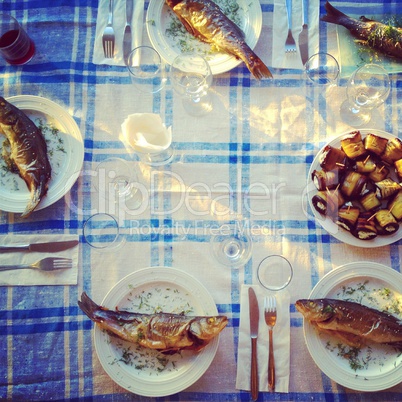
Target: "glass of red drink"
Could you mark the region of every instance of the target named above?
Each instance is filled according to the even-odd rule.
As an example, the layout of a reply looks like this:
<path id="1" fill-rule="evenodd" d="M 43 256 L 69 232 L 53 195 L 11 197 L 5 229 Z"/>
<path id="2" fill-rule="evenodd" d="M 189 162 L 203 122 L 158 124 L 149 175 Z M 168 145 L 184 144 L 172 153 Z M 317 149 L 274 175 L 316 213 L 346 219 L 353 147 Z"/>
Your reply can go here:
<path id="1" fill-rule="evenodd" d="M 35 46 L 33 42 L 15 18 L 7 14 L 0 14 L 0 52 L 7 63 L 15 65 L 21 65 L 30 61 L 35 53 Z"/>

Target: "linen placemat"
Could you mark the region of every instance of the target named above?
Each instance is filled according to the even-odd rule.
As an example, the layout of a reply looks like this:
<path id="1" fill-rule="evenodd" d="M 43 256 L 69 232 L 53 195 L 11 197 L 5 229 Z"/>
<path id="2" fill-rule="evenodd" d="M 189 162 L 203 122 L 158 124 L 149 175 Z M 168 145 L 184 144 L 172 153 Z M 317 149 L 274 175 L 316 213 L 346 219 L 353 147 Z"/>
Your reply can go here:
<path id="1" fill-rule="evenodd" d="M 239 332 L 238 355 L 236 386 L 237 389 L 250 390 L 251 345 L 249 312 L 248 291 L 249 287 L 253 288 L 256 294 L 259 305 L 259 321 L 257 347 L 259 383 L 259 392 L 268 392 L 268 362 L 269 346 L 268 327 L 265 322 L 264 315 L 264 297 L 269 294 L 258 286 L 252 286 L 242 285 L 241 290 L 241 303 Z M 289 309 L 290 297 L 288 292 L 285 290 L 276 293 L 277 307 L 277 321 L 273 331 L 274 354 L 275 360 L 275 373 L 276 377 L 275 392 L 287 393 L 289 388 L 290 354 L 290 316 Z"/>
<path id="2" fill-rule="evenodd" d="M 292 2 L 292 32 L 296 45 L 297 52 L 294 54 L 286 54 L 285 49 L 285 43 L 288 32 L 288 19 L 286 5 L 286 0 L 274 0 L 274 7 L 272 49 L 272 67 L 278 68 L 297 69 L 303 69 L 298 42 L 299 40 L 299 35 L 302 29 L 302 0 Z M 319 0 L 309 0 L 309 7 L 308 33 L 309 37 L 309 56 L 319 51 Z"/>
<path id="3" fill-rule="evenodd" d="M 113 14 L 113 27 L 115 34 L 115 43 L 114 58 L 105 58 L 102 43 L 102 36 L 108 20 L 109 6 L 109 0 L 99 0 L 93 56 L 93 64 L 102 64 L 124 66 L 123 49 L 123 38 L 126 21 L 126 1 L 114 1 Z M 144 26 L 143 20 L 144 18 L 144 0 L 135 0 L 133 6 L 133 13 L 131 26 L 132 36 L 132 44 L 131 48 L 133 49 L 141 45 Z"/>
<path id="4" fill-rule="evenodd" d="M 76 285 L 77 281 L 79 250 L 79 245 L 74 247 L 60 252 L 43 252 L 17 251 L 0 253 L 0 265 L 23 264 L 30 264 L 47 257 L 59 257 L 70 258 L 74 261 L 71 269 L 66 269 L 47 272 L 36 269 L 9 270 L 0 272 L 0 286 L 23 286 L 46 285 Z M 11 234 L 0 237 L 0 245 L 17 245 L 33 243 L 40 243 L 60 241 L 78 240 L 78 235 L 59 234 L 39 235 L 16 235 Z"/>

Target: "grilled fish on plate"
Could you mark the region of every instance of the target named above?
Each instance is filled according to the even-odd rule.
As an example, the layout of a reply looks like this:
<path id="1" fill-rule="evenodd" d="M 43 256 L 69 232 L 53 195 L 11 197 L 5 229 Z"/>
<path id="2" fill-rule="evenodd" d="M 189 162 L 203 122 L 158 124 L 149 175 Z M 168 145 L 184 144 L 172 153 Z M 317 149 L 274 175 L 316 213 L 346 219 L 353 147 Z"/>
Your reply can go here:
<path id="1" fill-rule="evenodd" d="M 10 147 L 10 152 L 2 155 L 6 160 L 11 170 L 17 172 L 25 182 L 31 194 L 31 199 L 21 217 L 27 217 L 33 212 L 47 192 L 48 188 L 48 184 L 51 177 L 51 166 L 48 158 L 47 149 L 47 145 L 41 131 L 28 117 L 25 113 L 7 101 L 2 97 L 0 97 L 0 131 L 7 137 Z M 4 154 L 5 148 L 2 149 Z"/>
<path id="2" fill-rule="evenodd" d="M 354 302 L 335 299 L 323 298 L 325 299 L 301 299 L 296 302 L 296 308 L 304 317 L 308 321 L 319 330 L 332 335 L 352 347 L 359 347 L 368 343 L 381 344 L 385 344 L 390 345 L 402 350 L 402 322 L 392 315 L 380 311 Z"/>
<path id="3" fill-rule="evenodd" d="M 402 57 L 402 28 L 396 27 L 369 19 L 362 15 L 358 20 L 350 17 L 335 8 L 327 0 L 325 7 L 327 14 L 320 19 L 323 21 L 343 26 L 361 43 L 390 56 L 401 59 Z"/>
<path id="4" fill-rule="evenodd" d="M 173 353 L 183 350 L 190 350 L 199 351 L 205 347 L 210 341 L 220 333 L 227 324 L 228 320 L 226 316 L 187 316 L 179 314 L 162 313 L 148 314 L 116 310 L 114 311 L 98 305 L 84 292 L 78 304 L 82 311 L 101 328 L 107 331 L 112 335 L 116 336 L 121 339 L 138 344 L 143 347 L 153 349 L 165 353 Z"/>
<path id="5" fill-rule="evenodd" d="M 165 0 L 167 5 L 172 9 L 189 33 L 201 41 L 207 43 L 214 45 L 216 49 L 227 53 L 244 62 L 251 73 L 258 79 L 266 77 L 272 78 L 272 75 L 268 68 L 247 44 L 245 40 L 245 35 L 243 31 L 222 12 L 219 6 L 210 0 Z"/>

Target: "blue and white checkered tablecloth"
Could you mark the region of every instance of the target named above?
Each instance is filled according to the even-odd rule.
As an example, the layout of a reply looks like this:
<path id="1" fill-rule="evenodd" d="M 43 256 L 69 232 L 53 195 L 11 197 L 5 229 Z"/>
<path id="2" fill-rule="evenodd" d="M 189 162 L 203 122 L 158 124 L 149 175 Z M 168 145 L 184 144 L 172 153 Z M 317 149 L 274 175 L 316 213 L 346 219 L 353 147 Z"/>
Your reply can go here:
<path id="1" fill-rule="evenodd" d="M 77 301 L 84 289 L 96 302 L 101 302 L 110 289 L 125 276 L 144 267 L 158 266 L 173 267 L 190 274 L 207 288 L 216 303 L 219 313 L 229 316 L 229 325 L 222 333 L 217 353 L 210 367 L 198 381 L 178 394 L 158 399 L 169 401 L 250 401 L 250 392 L 235 389 L 238 351 L 241 284 L 258 284 L 256 270 L 260 261 L 269 254 L 283 254 L 292 262 L 295 274 L 290 286 L 290 376 L 288 393 L 260 393 L 259 400 L 308 401 L 401 400 L 402 384 L 381 392 L 361 394 L 341 386 L 331 380 L 315 365 L 305 345 L 302 318 L 293 305 L 297 299 L 307 297 L 314 286 L 325 274 L 345 263 L 367 260 L 384 264 L 400 272 L 401 242 L 374 249 L 350 246 L 329 235 L 311 216 L 304 194 L 310 165 L 319 149 L 331 138 L 351 129 L 340 120 L 339 107 L 345 96 L 345 80 L 327 92 L 307 85 L 300 70 L 273 69 L 274 81 L 255 81 L 242 63 L 229 72 L 216 76 L 211 89 L 214 99 L 214 109 L 207 117 L 195 118 L 186 114 L 177 95 L 169 88 L 152 96 L 139 93 L 133 86 L 124 67 L 93 64 L 98 4 L 97 0 L 7 0 L 0 3 L 0 11 L 12 14 L 21 22 L 36 43 L 37 53 L 32 62 L 20 67 L 0 64 L 1 96 L 8 97 L 18 95 L 36 95 L 55 101 L 74 118 L 82 134 L 85 149 L 83 169 L 71 191 L 55 203 L 24 220 L 17 214 L 0 211 L 0 234 L 76 234 L 80 239 L 77 285 L 0 286 L 0 398 L 12 400 L 149 400 L 121 388 L 103 370 L 94 348 L 93 324 L 78 308 Z M 128 153 L 119 138 L 121 124 L 128 115 L 137 112 L 159 113 L 166 125 L 172 127 L 176 159 L 172 164 L 159 168 L 150 168 Z M 144 196 L 143 208 L 135 213 L 114 210 L 100 199 L 93 186 L 95 165 L 111 155 L 125 159 L 136 169 Z M 252 257 L 243 269 L 231 270 L 217 264 L 210 253 L 211 228 L 232 216 L 240 216 L 251 226 L 254 245 Z M 103 210 L 118 216 L 125 244 L 113 252 L 100 252 L 91 248 L 82 237 L 83 226 L 89 215 Z M 393 72 L 391 94 L 382 107 L 375 111 L 370 127 L 398 135 L 401 127 L 401 75 Z M 379 15 L 400 13 L 398 0 L 369 0 L 364 2 L 334 1 L 334 5 L 351 14 Z M 274 0 L 261 0 L 263 27 L 256 51 L 269 65 L 273 22 Z M 320 49 L 339 56 L 335 26 L 319 22 Z M 325 1 L 320 0 L 320 15 L 324 14 Z M 144 23 L 143 42 L 149 43 Z"/>

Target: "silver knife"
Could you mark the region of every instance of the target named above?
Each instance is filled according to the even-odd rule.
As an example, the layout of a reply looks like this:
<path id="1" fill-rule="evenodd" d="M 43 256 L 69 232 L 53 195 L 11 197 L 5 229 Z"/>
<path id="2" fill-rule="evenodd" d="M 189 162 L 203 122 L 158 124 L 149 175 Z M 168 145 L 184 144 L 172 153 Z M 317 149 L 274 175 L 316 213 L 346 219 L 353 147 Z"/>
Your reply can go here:
<path id="1" fill-rule="evenodd" d="M 309 57 L 308 54 L 309 54 L 308 49 L 308 0 L 302 0 L 302 30 L 299 36 L 299 47 L 302 61 L 303 65 L 306 63 Z"/>
<path id="2" fill-rule="evenodd" d="M 127 66 L 128 63 L 128 57 L 131 51 L 132 41 L 131 23 L 133 12 L 133 0 L 126 0 L 126 22 L 124 31 L 123 44 L 123 51 L 124 61 Z"/>
<path id="3" fill-rule="evenodd" d="M 258 400 L 259 386 L 258 374 L 257 351 L 257 339 L 258 335 L 259 315 L 259 308 L 257 298 L 253 288 L 250 287 L 248 290 L 249 302 L 250 331 L 251 343 L 251 365 L 250 384 L 251 396 L 254 401 Z"/>
<path id="4" fill-rule="evenodd" d="M 51 242 L 43 243 L 22 244 L 18 245 L 0 245 L 0 253 L 5 252 L 25 251 L 46 252 L 56 252 L 63 251 L 76 246 L 79 243 L 78 240 L 72 240 L 70 241 Z"/>

